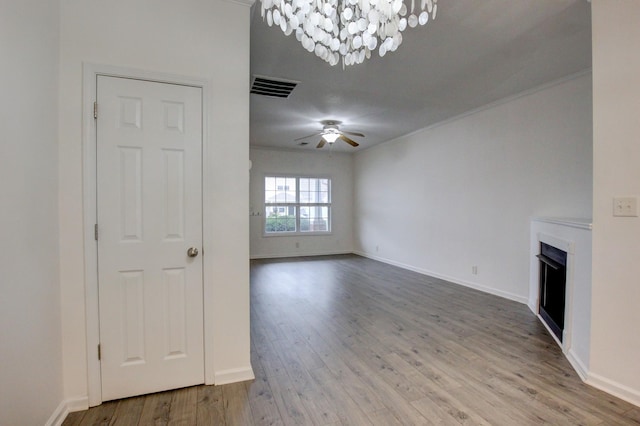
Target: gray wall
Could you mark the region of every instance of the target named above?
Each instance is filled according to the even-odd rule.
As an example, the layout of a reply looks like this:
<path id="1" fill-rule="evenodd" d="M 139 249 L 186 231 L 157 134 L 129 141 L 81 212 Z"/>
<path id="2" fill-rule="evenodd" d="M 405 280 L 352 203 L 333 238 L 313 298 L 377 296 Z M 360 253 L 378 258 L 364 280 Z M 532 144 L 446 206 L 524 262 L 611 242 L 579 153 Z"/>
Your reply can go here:
<path id="1" fill-rule="evenodd" d="M 591 76 L 583 75 L 492 106 L 356 154 L 354 162 L 354 215 L 356 252 L 526 303 L 529 277 L 529 224 L 531 216 L 591 217 L 592 163 Z M 476 265 L 478 274 L 471 273 Z"/>
<path id="2" fill-rule="evenodd" d="M 61 337 L 58 232 L 58 179 L 57 134 L 59 7 L 56 1 L 46 2 L 31 0 L 15 1 L 3 0 L 0 6 L 0 55 L 3 64 L 0 68 L 0 200 L 0 223 L 2 227 L 0 242 L 0 407 L 0 425 L 44 425 L 63 400 L 62 369 L 62 341 Z"/>
<path id="3" fill-rule="evenodd" d="M 250 210 L 254 213 L 250 218 L 250 250 L 252 258 L 349 253 L 353 251 L 353 216 L 352 212 L 353 196 L 352 155 L 320 152 L 291 151 L 253 148 L 250 153 L 252 163 L 250 185 Z M 320 236 L 263 236 L 264 208 L 264 174 L 306 175 L 330 177 L 332 181 L 332 235 Z M 260 211 L 260 216 L 254 215 Z"/>

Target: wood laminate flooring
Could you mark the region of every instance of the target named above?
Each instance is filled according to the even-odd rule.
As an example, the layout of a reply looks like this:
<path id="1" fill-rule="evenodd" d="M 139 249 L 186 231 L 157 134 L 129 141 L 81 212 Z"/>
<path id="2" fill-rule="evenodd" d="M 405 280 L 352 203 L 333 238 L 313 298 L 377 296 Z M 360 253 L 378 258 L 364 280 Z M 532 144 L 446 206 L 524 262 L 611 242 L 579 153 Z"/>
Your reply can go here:
<path id="1" fill-rule="evenodd" d="M 256 377 L 255 381 L 219 386 L 199 386 L 105 403 L 86 411 L 69 414 L 63 426 L 83 425 L 458 425 L 640 425 L 639 408 L 582 383 L 548 333 L 525 305 L 357 256 L 356 255 L 251 261 L 251 308 L 252 364 Z"/>

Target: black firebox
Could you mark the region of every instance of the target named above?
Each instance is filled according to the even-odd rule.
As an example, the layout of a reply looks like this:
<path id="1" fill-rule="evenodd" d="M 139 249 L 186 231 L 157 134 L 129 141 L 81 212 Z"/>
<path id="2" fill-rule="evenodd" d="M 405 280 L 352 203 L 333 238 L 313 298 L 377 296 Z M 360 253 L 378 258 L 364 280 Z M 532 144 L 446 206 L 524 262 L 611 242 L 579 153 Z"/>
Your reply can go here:
<path id="1" fill-rule="evenodd" d="M 539 291 L 539 313 L 541 317 L 560 341 L 562 342 L 563 337 L 565 310 L 566 278 L 567 253 L 564 251 L 550 245 L 544 243 L 540 243 L 540 253 L 538 256 L 540 266 Z"/>

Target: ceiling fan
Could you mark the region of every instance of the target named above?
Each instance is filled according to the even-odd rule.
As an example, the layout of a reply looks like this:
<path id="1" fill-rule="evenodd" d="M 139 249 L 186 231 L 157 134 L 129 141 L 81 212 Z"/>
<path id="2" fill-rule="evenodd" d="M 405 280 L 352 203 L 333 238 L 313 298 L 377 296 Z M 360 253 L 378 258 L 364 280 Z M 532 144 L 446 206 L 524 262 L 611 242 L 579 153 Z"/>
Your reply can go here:
<path id="1" fill-rule="evenodd" d="M 338 128 L 342 121 L 332 120 L 324 120 L 320 122 L 323 126 L 322 131 L 321 132 L 295 139 L 295 141 L 299 141 L 305 139 L 315 136 L 322 136 L 316 148 L 323 148 L 327 142 L 331 146 L 339 138 L 353 147 L 360 146 L 357 142 L 345 135 L 365 137 L 364 133 L 343 131 Z"/>

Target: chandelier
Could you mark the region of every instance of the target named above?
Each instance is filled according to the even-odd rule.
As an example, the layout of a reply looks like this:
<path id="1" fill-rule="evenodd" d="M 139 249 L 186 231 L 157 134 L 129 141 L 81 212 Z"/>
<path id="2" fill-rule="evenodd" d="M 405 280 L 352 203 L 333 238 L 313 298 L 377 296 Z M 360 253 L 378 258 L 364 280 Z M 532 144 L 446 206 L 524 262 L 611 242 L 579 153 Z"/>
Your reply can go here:
<path id="1" fill-rule="evenodd" d="M 377 49 L 380 57 L 397 49 L 402 42 L 402 32 L 408 27 L 414 28 L 419 25 L 423 26 L 437 17 L 437 0 L 420 0 L 420 8 L 416 10 L 416 0 L 412 0 L 409 10 L 402 0 L 261 0 L 261 14 L 269 26 L 277 25 L 287 36 L 293 33 L 305 49 L 334 66 L 342 60 L 343 67 L 362 63 L 371 56 L 371 52 Z"/>

